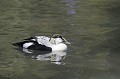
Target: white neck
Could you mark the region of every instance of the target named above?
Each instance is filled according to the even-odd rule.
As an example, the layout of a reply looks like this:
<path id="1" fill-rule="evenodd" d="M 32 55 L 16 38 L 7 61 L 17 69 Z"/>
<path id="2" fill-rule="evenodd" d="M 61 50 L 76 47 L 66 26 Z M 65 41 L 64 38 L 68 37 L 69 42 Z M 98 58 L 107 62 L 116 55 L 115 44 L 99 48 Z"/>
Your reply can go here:
<path id="1" fill-rule="evenodd" d="M 50 44 L 51 43 L 55 45 L 56 45 L 55 39 L 54 38 L 50 38 L 49 42 L 50 40 Z"/>
<path id="2" fill-rule="evenodd" d="M 55 45 L 62 43 L 63 40 L 60 38 L 52 38 L 51 37 L 50 42 Z"/>

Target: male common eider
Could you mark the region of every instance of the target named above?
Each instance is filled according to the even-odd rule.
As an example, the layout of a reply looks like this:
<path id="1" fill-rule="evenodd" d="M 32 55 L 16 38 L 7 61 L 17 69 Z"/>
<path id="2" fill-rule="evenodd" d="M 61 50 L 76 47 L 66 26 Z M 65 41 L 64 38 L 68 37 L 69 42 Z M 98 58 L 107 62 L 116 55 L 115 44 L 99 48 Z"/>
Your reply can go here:
<path id="1" fill-rule="evenodd" d="M 67 49 L 67 45 L 65 44 L 71 44 L 64 38 L 63 37 L 63 36 L 58 34 L 54 34 L 51 38 L 44 36 L 37 36 L 31 37 L 27 39 L 24 39 L 24 41 L 16 43 L 13 43 L 14 46 L 22 47 L 22 48 L 34 50 L 47 51 L 66 51 Z"/>

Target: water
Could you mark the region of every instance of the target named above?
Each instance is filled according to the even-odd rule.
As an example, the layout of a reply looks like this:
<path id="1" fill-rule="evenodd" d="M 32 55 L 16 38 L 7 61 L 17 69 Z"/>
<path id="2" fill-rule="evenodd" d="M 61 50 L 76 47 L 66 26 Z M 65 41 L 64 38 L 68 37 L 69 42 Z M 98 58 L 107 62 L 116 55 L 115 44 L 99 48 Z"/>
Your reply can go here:
<path id="1" fill-rule="evenodd" d="M 120 46 L 119 42 L 120 38 L 120 30 L 119 25 L 120 27 L 119 19 L 120 21 L 120 12 L 119 7 L 120 1 L 116 0 L 51 0 L 53 1 L 47 0 L 0 0 L 0 56 L 0 79 L 120 79 L 120 57 L 119 59 Z M 11 44 L 11 43 L 20 41 L 25 38 L 36 35 L 43 35 L 50 36 L 56 33 L 61 34 L 72 44 L 68 46 L 69 50 L 63 55 L 54 55 L 48 54 L 49 56 L 46 61 L 40 61 L 40 55 L 35 56 L 27 55 L 21 51 L 15 49 Z M 50 56 L 58 57 L 62 56 L 61 64 L 52 63 L 50 60 Z M 41 57 L 46 58 L 45 56 L 44 55 Z"/>

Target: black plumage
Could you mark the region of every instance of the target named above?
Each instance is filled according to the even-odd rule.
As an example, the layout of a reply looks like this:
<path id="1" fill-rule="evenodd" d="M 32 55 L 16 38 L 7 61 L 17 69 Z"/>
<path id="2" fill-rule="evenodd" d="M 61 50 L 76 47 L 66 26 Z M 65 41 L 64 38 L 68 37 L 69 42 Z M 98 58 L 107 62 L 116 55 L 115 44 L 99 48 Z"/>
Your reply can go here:
<path id="1" fill-rule="evenodd" d="M 42 45 L 35 41 L 31 40 L 26 40 L 22 42 L 13 43 L 12 45 L 20 47 L 24 47 L 22 46 L 26 43 L 34 43 L 27 48 L 28 49 L 34 50 L 47 51 L 52 51 L 52 48 L 48 47 L 44 45 Z"/>

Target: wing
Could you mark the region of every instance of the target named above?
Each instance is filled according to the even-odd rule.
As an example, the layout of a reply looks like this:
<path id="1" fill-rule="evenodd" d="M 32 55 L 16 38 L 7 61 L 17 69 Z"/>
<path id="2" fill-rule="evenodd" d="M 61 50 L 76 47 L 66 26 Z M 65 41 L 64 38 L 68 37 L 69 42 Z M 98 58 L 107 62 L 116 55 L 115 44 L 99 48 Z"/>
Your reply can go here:
<path id="1" fill-rule="evenodd" d="M 44 45 L 48 46 L 46 45 L 50 43 L 50 41 L 49 43 L 50 38 L 45 36 L 36 36 L 37 40 L 38 43 Z"/>
<path id="2" fill-rule="evenodd" d="M 50 38 L 49 37 L 43 36 L 33 36 L 35 37 L 31 37 L 23 40 L 28 41 L 35 41 L 39 43 L 37 44 L 46 45 L 44 46 L 49 46 L 50 44 L 50 40 L 49 42 Z"/>

